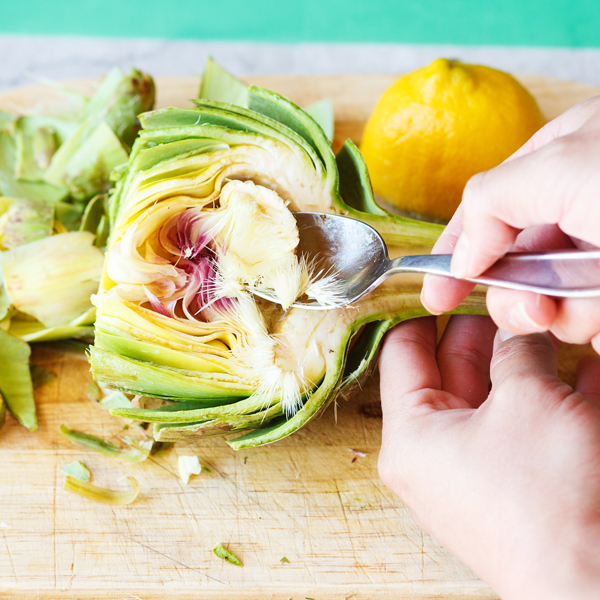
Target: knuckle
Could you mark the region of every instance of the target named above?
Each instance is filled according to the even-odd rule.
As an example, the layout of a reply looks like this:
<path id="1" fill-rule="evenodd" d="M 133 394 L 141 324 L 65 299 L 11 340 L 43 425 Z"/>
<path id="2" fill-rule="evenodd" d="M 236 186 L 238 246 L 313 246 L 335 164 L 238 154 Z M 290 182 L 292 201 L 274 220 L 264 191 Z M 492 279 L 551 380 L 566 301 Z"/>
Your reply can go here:
<path id="1" fill-rule="evenodd" d="M 488 185 L 489 177 L 487 171 L 476 174 L 468 180 L 463 192 L 462 200 L 464 215 L 463 219 L 466 223 L 471 216 L 478 213 L 485 205 L 489 195 Z"/>

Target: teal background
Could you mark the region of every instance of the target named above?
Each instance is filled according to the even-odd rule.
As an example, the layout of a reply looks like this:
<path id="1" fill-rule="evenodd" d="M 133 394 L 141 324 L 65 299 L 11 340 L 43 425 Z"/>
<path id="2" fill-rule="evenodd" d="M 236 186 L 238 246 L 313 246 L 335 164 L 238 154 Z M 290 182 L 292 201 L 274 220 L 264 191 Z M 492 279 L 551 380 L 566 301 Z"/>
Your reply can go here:
<path id="1" fill-rule="evenodd" d="M 327 41 L 332 42 L 377 42 L 581 47 L 600 47 L 600 0 L 402 0 L 103 0 L 0 0 L 0 33 L 67 35 L 208 40 L 239 40 L 277 42 Z"/>

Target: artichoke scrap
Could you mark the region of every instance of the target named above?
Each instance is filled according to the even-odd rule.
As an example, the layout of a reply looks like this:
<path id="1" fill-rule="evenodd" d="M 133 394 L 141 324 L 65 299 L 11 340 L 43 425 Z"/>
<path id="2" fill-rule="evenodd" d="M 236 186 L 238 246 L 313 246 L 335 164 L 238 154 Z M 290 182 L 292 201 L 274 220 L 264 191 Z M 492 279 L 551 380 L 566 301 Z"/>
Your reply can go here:
<path id="1" fill-rule="evenodd" d="M 130 148 L 139 128 L 138 113 L 152 108 L 154 100 L 154 85 L 151 77 L 132 68 L 127 74 L 116 68 L 106 76 L 93 97 L 89 98 L 64 90 L 78 101 L 60 114 L 43 114 L 37 109 L 21 116 L 0 110 L 0 394 L 5 399 L 0 407 L 7 407 L 20 423 L 32 430 L 37 426 L 33 388 L 29 371 L 30 342 L 92 337 L 95 312 L 89 297 L 98 290 L 104 259 L 103 247 L 108 236 L 109 222 L 105 194 L 112 186 L 110 179 L 111 171 L 127 162 Z"/>
<path id="2" fill-rule="evenodd" d="M 94 346 L 89 350 L 93 375 L 99 383 L 128 393 L 165 400 L 164 406 L 150 409 L 113 409 L 110 414 L 153 422 L 155 439 L 170 442 L 191 436 L 224 434 L 245 430 L 253 430 L 227 442 L 236 449 L 267 444 L 293 433 L 326 407 L 339 394 L 348 394 L 372 369 L 383 334 L 392 326 L 405 319 L 427 314 L 419 301 L 420 283 L 397 278 L 352 307 L 325 311 L 309 311 L 288 307 L 303 294 L 328 294 L 322 274 L 296 254 L 298 234 L 293 211 L 316 211 L 342 214 L 373 224 L 390 243 L 412 253 L 433 244 L 441 227 L 388 214 L 375 204 L 362 156 L 349 140 L 336 158 L 321 127 L 305 112 L 277 94 L 255 86 L 247 88 L 210 62 L 196 108 L 159 110 L 141 115 L 142 128 L 110 203 L 112 231 L 99 293 L 93 300 L 97 310 Z M 481 298 L 471 297 L 459 310 L 476 313 L 485 307 Z M 255 297 L 253 291 L 267 291 L 278 299 L 278 304 Z"/>

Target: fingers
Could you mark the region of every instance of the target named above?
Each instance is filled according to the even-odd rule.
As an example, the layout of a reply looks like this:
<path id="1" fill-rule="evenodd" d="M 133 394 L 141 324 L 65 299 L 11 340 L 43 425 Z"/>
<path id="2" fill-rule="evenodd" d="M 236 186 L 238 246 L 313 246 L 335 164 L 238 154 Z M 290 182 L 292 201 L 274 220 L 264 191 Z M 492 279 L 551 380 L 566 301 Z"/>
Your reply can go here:
<path id="1" fill-rule="evenodd" d="M 486 300 L 490 315 L 498 327 L 511 333 L 521 335 L 547 331 L 552 327 L 557 315 L 557 303 L 552 298 L 529 292 L 510 290 L 499 288 L 490 288 L 487 293 Z"/>
<path id="2" fill-rule="evenodd" d="M 528 396 L 529 391 L 533 392 L 529 396 L 545 400 L 560 382 L 557 375 L 557 350 L 550 335 L 546 333 L 538 333 L 525 336 L 514 336 L 498 345 L 492 358 L 490 371 L 493 395 L 501 391 L 504 397 L 513 400 Z"/>
<path id="3" fill-rule="evenodd" d="M 600 408 L 600 356 L 586 356 L 580 360 L 577 368 L 576 381 L 576 391 L 580 392 L 589 402 Z"/>
<path id="4" fill-rule="evenodd" d="M 431 275 L 425 275 L 423 282 L 423 286 L 421 294 L 421 300 L 425 308 L 432 314 L 440 314 L 453 309 L 461 303 L 474 287 L 471 283 L 450 278 Z M 460 206 L 432 249 L 432 254 L 452 254 L 459 236 L 462 231 L 462 210 Z"/>
<path id="5" fill-rule="evenodd" d="M 381 381 L 381 398 L 384 415 L 396 412 L 399 408 L 397 400 L 402 398 L 407 394 L 424 389 L 432 389 L 439 390 L 441 386 L 441 381 L 436 359 L 436 327 L 435 318 L 427 317 L 403 322 L 392 329 L 387 335 L 384 341 L 379 362 Z"/>
<path id="6" fill-rule="evenodd" d="M 594 190 L 600 185 L 600 177 L 590 158 L 598 149 L 598 141 L 573 134 L 550 143 L 538 150 L 505 163 L 485 173 L 478 174 L 468 182 L 463 195 L 463 231 L 456 245 L 452 262 L 452 271 L 459 277 L 473 277 L 480 274 L 511 248 L 520 230 L 542 224 L 558 224 L 564 232 L 594 244 L 600 244 L 600 230 L 595 224 L 600 222 L 600 211 Z"/>
<path id="7" fill-rule="evenodd" d="M 580 299 L 561 299 L 557 301 L 557 312 L 556 317 L 551 328 L 551 332 L 562 341 L 575 344 L 584 344 L 594 340 L 600 332 L 600 299 L 596 298 L 584 298 Z"/>
<path id="8" fill-rule="evenodd" d="M 598 108 L 600 105 L 600 97 L 595 97 L 582 102 L 568 110 L 545 125 L 539 130 L 518 150 L 506 161 L 515 159 L 535 151 L 553 141 L 557 139 L 578 131 L 587 121 L 595 117 L 598 112 Z"/>
<path id="9" fill-rule="evenodd" d="M 464 399 L 474 408 L 480 406 L 489 394 L 489 375 L 490 363 L 493 352 L 493 343 L 496 327 L 489 317 L 480 316 L 456 315 L 450 319 L 443 337 L 438 346 L 437 355 L 443 390 Z"/>

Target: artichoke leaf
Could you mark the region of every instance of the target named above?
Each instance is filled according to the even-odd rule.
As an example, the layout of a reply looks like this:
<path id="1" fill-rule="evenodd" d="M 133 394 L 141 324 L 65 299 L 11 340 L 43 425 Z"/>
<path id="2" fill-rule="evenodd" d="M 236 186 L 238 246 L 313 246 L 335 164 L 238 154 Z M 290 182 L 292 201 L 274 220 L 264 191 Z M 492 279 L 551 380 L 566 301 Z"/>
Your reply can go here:
<path id="1" fill-rule="evenodd" d="M 20 423 L 32 431 L 37 428 L 37 417 L 30 369 L 29 364 L 30 350 L 29 345 L 0 329 L 0 393 L 4 399 L 9 410 L 17 419 Z"/>

